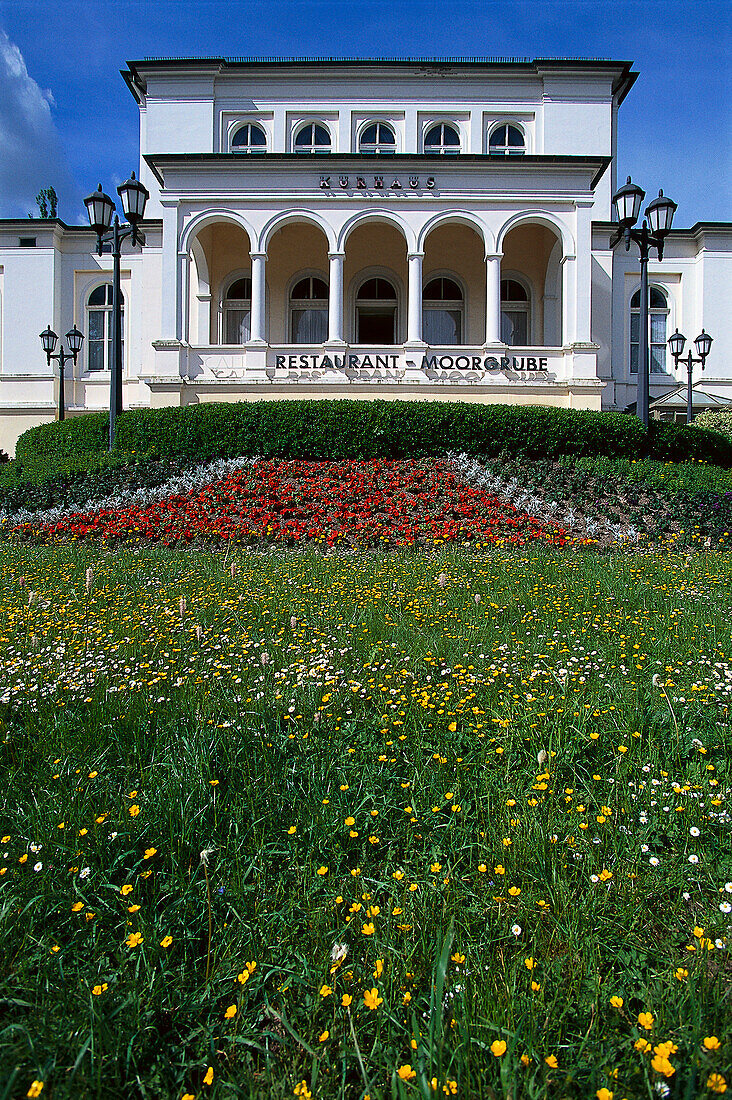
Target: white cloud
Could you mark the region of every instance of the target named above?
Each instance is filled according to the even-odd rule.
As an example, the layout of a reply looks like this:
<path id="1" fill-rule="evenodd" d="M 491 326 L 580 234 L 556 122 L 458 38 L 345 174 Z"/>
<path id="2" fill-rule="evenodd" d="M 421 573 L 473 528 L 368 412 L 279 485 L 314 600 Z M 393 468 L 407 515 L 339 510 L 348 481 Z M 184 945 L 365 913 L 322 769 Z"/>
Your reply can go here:
<path id="1" fill-rule="evenodd" d="M 54 101 L 51 90 L 42 90 L 29 74 L 21 51 L 0 27 L 0 217 L 24 217 L 31 213 L 38 214 L 35 197 L 41 189 L 53 186 L 59 196 L 59 215 L 67 221 L 77 221 L 69 212 L 79 210 L 79 190 L 72 177 L 51 112 Z"/>

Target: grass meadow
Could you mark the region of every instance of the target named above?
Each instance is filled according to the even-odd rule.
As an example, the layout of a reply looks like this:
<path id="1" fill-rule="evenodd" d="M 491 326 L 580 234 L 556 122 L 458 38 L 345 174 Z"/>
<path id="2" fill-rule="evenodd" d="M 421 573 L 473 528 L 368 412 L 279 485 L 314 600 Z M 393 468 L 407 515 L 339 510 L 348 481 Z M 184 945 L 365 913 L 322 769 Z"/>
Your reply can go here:
<path id="1" fill-rule="evenodd" d="M 0 586 L 0 1100 L 29 1096 L 61 1098 L 434 1098 L 697 1098 L 732 1090 L 732 883 L 730 729 L 732 694 L 732 560 L 722 552 L 606 555 L 549 548 L 415 554 L 261 553 L 3 545 Z"/>

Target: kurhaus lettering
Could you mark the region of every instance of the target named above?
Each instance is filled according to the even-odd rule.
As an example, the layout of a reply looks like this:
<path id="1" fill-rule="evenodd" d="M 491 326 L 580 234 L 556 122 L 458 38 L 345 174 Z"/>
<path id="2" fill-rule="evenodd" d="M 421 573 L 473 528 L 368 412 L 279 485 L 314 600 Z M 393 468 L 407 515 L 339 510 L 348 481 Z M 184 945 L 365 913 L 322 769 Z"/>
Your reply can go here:
<path id="1" fill-rule="evenodd" d="M 427 177 L 423 185 L 421 185 L 419 176 L 409 175 L 406 186 L 399 177 L 390 177 L 379 174 L 371 176 L 358 176 L 341 175 L 337 177 L 337 186 L 342 190 L 350 189 L 363 190 L 389 190 L 393 191 L 408 190 L 418 190 L 422 186 L 428 189 L 434 189 L 436 184 L 435 178 L 431 176 Z M 319 189 L 330 191 L 336 185 L 331 183 L 331 176 L 320 176 Z"/>

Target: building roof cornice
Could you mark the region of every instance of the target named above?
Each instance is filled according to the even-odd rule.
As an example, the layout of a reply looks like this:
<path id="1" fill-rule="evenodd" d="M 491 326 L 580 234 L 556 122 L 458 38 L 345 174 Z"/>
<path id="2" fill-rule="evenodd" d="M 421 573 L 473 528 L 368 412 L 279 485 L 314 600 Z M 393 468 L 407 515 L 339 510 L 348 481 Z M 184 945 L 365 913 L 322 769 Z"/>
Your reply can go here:
<path id="1" fill-rule="evenodd" d="M 722 221 L 698 221 L 688 228 L 672 228 L 666 238 L 698 237 L 703 234 L 713 232 L 717 233 L 732 234 L 732 222 Z M 592 226 L 593 231 L 613 233 L 618 229 L 617 223 L 610 221 L 593 221 Z"/>
<path id="2" fill-rule="evenodd" d="M 276 69 L 289 76 L 292 70 L 301 76 L 304 69 L 317 71 L 324 69 L 359 72 L 388 69 L 392 73 L 399 71 L 423 75 L 426 71 L 464 73 L 471 71 L 479 73 L 532 74 L 539 76 L 549 72 L 571 72 L 575 74 L 605 72 L 613 73 L 612 91 L 620 105 L 637 78 L 639 73 L 631 71 L 633 62 L 599 58 L 461 57 L 352 58 L 346 57 L 299 57 L 293 56 L 271 57 L 220 57 L 151 57 L 130 61 L 121 74 L 138 103 L 142 104 L 146 93 L 146 76 L 151 73 L 192 71 L 199 74 L 207 71 L 213 76 L 227 72 L 244 72 L 261 73 Z"/>
<path id="3" fill-rule="evenodd" d="M 501 154 L 464 154 L 454 157 L 416 153 L 400 153 L 382 157 L 360 153 L 332 153 L 310 158 L 294 153 L 268 153 L 251 156 L 228 152 L 220 153 L 187 153 L 145 154 L 144 159 L 164 188 L 164 168 L 231 166 L 235 163 L 242 168 L 255 170 L 265 164 L 279 164 L 303 168 L 309 166 L 321 172 L 336 171 L 338 165 L 358 167 L 365 171 L 387 171 L 402 165 L 437 170 L 481 167 L 515 172 L 526 168 L 588 169 L 594 172 L 589 187 L 594 188 L 613 159 L 608 156 L 589 156 L 527 155 L 512 158 Z"/>

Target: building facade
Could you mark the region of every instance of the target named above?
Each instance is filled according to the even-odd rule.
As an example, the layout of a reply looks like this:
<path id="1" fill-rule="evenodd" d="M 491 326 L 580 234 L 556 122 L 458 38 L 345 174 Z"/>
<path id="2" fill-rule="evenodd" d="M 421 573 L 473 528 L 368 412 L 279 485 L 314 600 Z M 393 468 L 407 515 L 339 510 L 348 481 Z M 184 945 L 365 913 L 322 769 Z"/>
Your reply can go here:
<path id="1" fill-rule="evenodd" d="M 125 247 L 122 263 L 125 408 L 269 398 L 347 397 L 451 400 L 625 409 L 635 398 L 640 273 L 637 250 L 612 249 L 611 197 L 616 187 L 617 115 L 637 76 L 628 62 L 537 60 L 385 61 L 184 59 L 131 62 L 122 75 L 140 111 L 140 177 L 149 189 L 143 250 Z M 54 220 L 0 221 L 0 445 L 11 452 L 22 430 L 55 417 L 58 381 L 46 366 L 37 335 L 49 322 L 60 335 L 75 321 L 87 336 L 81 357 L 65 383 L 68 415 L 108 408 L 111 335 L 111 255 L 97 256 L 93 231 Z M 675 389 L 680 381 L 665 341 L 677 326 L 692 340 L 704 325 L 716 340 L 703 380 L 720 402 L 732 396 L 732 378 L 721 353 L 732 324 L 721 299 L 732 269 L 732 225 L 702 224 L 670 234 L 662 263 L 651 263 L 651 398 Z"/>

